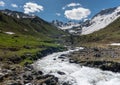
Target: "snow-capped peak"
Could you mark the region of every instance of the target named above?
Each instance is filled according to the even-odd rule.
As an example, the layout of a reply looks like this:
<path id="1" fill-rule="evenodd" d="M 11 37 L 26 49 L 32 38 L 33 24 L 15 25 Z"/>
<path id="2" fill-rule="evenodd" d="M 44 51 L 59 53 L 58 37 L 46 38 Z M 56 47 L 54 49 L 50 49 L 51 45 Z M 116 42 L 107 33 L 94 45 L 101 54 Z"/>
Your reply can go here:
<path id="1" fill-rule="evenodd" d="M 81 24 L 70 21 L 69 21 L 65 23 L 61 21 L 55 20 L 54 21 L 53 19 L 52 24 L 61 29 L 65 31 L 67 31 L 71 34 L 77 35 L 81 34 Z"/>
<path id="2" fill-rule="evenodd" d="M 103 10 L 96 15 L 91 19 L 89 23 L 91 24 L 87 27 L 85 26 L 82 27 L 82 31 L 81 34 L 84 35 L 92 33 L 95 31 L 97 31 L 103 28 L 104 28 L 114 21 L 119 17 L 120 17 L 120 5 L 119 7 L 111 8 Z"/>
<path id="3" fill-rule="evenodd" d="M 71 28 L 76 27 L 80 26 L 80 24 L 70 21 L 69 21 L 65 23 L 61 21 L 55 20 L 54 21 L 53 19 L 52 24 L 61 29 L 64 30 L 73 29 Z"/>
<path id="4" fill-rule="evenodd" d="M 57 20 L 52 23 L 53 24 L 59 28 L 63 30 L 68 30 L 68 32 L 72 34 L 75 34 L 80 35 L 78 34 L 84 35 L 89 34 L 104 28 L 114 21 L 119 17 L 120 17 L 120 6 L 117 7 L 105 9 L 102 10 L 98 13 L 91 19 L 87 19 L 83 20 L 83 22 L 78 23 L 70 22 L 72 21 L 65 23 L 64 23 L 60 21 Z"/>

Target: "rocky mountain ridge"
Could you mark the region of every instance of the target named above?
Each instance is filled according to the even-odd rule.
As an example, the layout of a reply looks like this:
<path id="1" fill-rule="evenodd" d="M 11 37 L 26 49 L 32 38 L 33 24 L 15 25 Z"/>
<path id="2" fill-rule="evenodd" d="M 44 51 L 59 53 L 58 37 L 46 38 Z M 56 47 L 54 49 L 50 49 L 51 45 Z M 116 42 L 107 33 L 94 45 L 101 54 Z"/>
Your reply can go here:
<path id="1" fill-rule="evenodd" d="M 0 10 L 0 12 L 1 12 L 7 15 L 11 16 L 15 18 L 19 18 L 17 19 L 22 18 L 35 18 L 36 16 L 35 15 L 31 15 L 25 14 L 22 12 L 14 11 L 7 9 L 3 10 Z"/>
<path id="2" fill-rule="evenodd" d="M 60 21 L 57 20 L 56 23 L 51 22 L 54 24 L 54 25 L 61 29 L 65 30 L 69 30 L 69 33 L 73 34 L 84 35 L 90 34 L 94 32 L 104 28 L 110 24 L 118 18 L 120 17 L 120 6 L 112 8 L 110 8 L 102 10 L 94 16 L 89 20 L 84 20 L 86 21 L 76 23 L 72 22 L 72 24 L 66 25 L 64 25 L 64 23 Z"/>

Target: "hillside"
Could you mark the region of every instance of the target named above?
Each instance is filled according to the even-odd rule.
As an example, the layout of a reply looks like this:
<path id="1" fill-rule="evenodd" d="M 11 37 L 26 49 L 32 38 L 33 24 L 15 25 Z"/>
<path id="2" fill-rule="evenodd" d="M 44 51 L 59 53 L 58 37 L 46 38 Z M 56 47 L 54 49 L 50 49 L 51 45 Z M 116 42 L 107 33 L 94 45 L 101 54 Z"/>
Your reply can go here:
<path id="1" fill-rule="evenodd" d="M 7 60 L 12 58 L 14 59 L 18 58 L 19 59 L 21 55 L 29 54 L 33 55 L 38 52 L 42 51 L 46 49 L 53 48 L 61 48 L 61 46 L 57 43 L 62 35 L 63 35 L 67 34 L 65 33 L 59 29 L 53 26 L 49 23 L 36 16 L 34 17 L 27 17 L 23 18 L 23 17 L 18 17 L 20 18 L 10 15 L 6 14 L 0 11 L 0 56 L 0 60 Z M 11 12 L 13 11 L 8 10 Z M 19 15 L 19 12 L 15 12 L 18 13 Z M 24 16 L 24 14 L 22 15 Z M 21 16 L 21 13 L 20 14 Z"/>
<path id="2" fill-rule="evenodd" d="M 103 29 L 102 29 L 91 34 L 86 35 L 82 35 L 78 37 L 77 38 L 78 42 L 81 44 L 87 44 L 92 43 L 90 44 L 94 43 L 92 44 L 96 43 L 103 44 L 101 43 L 105 44 L 116 43 L 114 42 L 119 43 L 120 41 L 120 18 L 119 18 L 112 23 Z"/>
<path id="3" fill-rule="evenodd" d="M 55 35 L 59 35 L 64 32 L 61 31 L 58 31 L 58 29 L 55 29 L 57 28 L 53 26 L 49 23 L 43 20 L 36 16 L 34 17 L 29 18 L 31 17 L 21 18 L 17 18 L 17 16 L 15 17 L 11 15 L 6 14 L 1 11 L 3 13 L 0 13 L 0 18 L 1 22 L 0 23 L 0 27 L 1 31 L 12 31 L 16 33 L 17 34 L 31 35 L 34 36 L 42 35 L 46 34 L 45 37 L 48 36 Z"/>

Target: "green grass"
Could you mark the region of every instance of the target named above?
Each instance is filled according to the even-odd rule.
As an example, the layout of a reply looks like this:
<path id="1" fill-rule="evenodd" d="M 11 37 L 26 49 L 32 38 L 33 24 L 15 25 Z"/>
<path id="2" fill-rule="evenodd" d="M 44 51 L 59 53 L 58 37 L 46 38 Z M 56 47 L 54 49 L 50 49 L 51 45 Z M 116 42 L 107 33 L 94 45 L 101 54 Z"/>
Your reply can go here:
<path id="1" fill-rule="evenodd" d="M 21 56 L 28 54 L 29 54 L 34 57 L 37 53 L 49 48 L 53 47 L 56 48 L 62 48 L 62 46 L 57 44 L 55 44 L 55 41 L 57 40 L 49 39 L 45 40 L 47 39 L 42 39 L 38 37 L 29 36 L 23 35 L 9 35 L 4 33 L 0 33 L 0 58 L 2 58 L 4 62 L 4 60 L 6 60 L 13 58 L 21 58 Z M 27 58 L 25 58 L 21 61 L 20 65 L 24 65 L 26 62 L 31 63 L 34 61 L 28 58 L 32 58 L 30 57 Z M 18 37 L 15 37 L 16 36 Z"/>
<path id="2" fill-rule="evenodd" d="M 10 58 L 22 58 L 20 57 L 26 54 L 31 54 L 31 57 L 33 54 L 33 58 L 35 54 L 44 50 L 52 47 L 53 48 L 57 48 L 61 49 L 63 46 L 57 44 L 57 42 L 61 39 L 60 37 L 61 35 L 65 35 L 66 33 L 60 30 L 53 26 L 49 23 L 43 20 L 38 17 L 31 19 L 18 19 L 4 14 L 0 13 L 0 59 L 6 60 Z M 32 60 L 28 58 L 25 58 L 25 59 L 21 61 L 21 65 L 26 62 L 32 62 Z M 7 32 L 13 32 L 16 34 L 11 35 L 4 33 Z"/>
<path id="3" fill-rule="evenodd" d="M 23 66 L 27 63 L 32 64 L 33 62 L 33 61 L 29 59 L 26 59 L 21 62 L 20 63 L 21 66 Z"/>
<path id="4" fill-rule="evenodd" d="M 8 53 L 8 56 L 13 53 L 19 54 L 23 54 L 25 52 L 29 52 L 29 51 L 33 53 L 39 50 L 40 50 L 50 47 L 58 47 L 59 45 L 52 43 L 47 43 L 50 42 L 54 42 L 50 40 L 46 40 L 45 38 L 45 40 L 38 38 L 30 36 L 17 35 L 20 37 L 13 37 L 16 35 L 10 35 L 2 33 L 0 33 L 0 49 L 2 50 L 9 51 L 7 52 L 11 51 L 12 52 Z M 12 48 L 14 48 L 17 50 L 13 51 L 9 50 Z M 30 48 L 27 48 L 28 46 Z M 26 45 L 27 47 L 25 47 Z"/>
<path id="5" fill-rule="evenodd" d="M 51 41 L 52 43 L 52 39 L 49 39 L 45 40 L 47 39 L 42 39 L 38 37 L 38 38 L 31 36 L 15 35 L 11 35 L 2 33 L 0 33 L 0 45 L 4 47 L 20 47 L 20 48 L 25 45 L 27 45 L 33 47 L 41 45 L 39 46 L 43 45 L 47 45 L 45 44 L 49 45 L 49 43 L 44 43 L 46 42 L 50 42 Z M 15 37 L 16 36 L 18 37 Z"/>

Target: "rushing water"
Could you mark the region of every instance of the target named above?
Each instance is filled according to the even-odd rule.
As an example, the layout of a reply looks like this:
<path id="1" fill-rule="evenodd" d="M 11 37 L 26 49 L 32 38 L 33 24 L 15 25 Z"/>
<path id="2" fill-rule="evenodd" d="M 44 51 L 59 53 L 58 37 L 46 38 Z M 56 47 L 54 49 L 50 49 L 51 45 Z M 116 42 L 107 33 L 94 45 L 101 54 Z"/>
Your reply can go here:
<path id="1" fill-rule="evenodd" d="M 61 52 L 54 53 L 45 57 L 40 60 L 39 60 L 33 64 L 33 65 L 36 70 L 40 70 L 44 72 L 44 74 L 51 74 L 59 78 L 60 85 L 61 85 L 65 82 L 66 82 L 72 85 L 120 85 L 120 73 L 115 73 L 108 71 L 103 71 L 99 69 L 86 67 L 82 66 L 82 68 L 80 65 L 73 63 L 69 63 L 69 59 L 68 58 L 64 56 L 65 59 L 64 60 L 60 58 L 58 58 L 62 55 L 63 58 L 63 54 L 69 54 L 71 52 L 79 50 L 82 50 L 82 48 L 78 48 L 74 50 L 72 50 Z M 62 75 L 57 72 L 61 72 L 66 74 L 62 74 Z"/>

